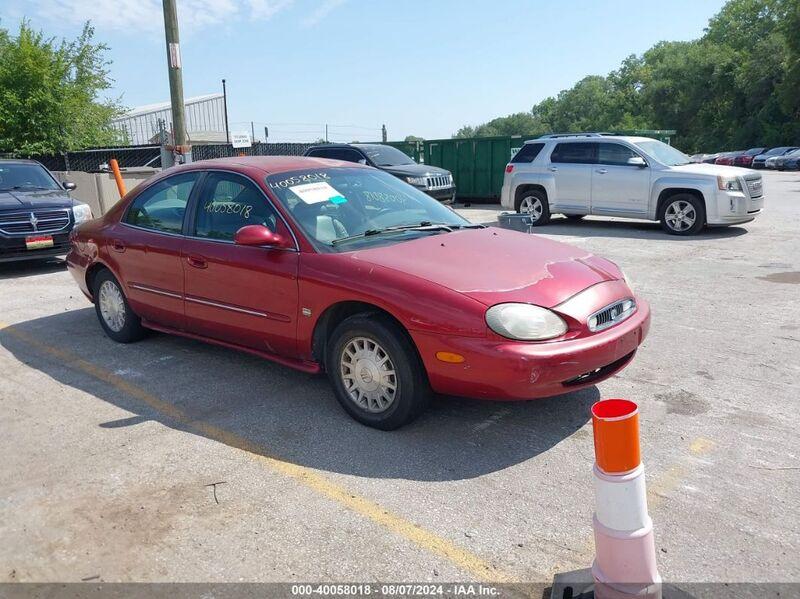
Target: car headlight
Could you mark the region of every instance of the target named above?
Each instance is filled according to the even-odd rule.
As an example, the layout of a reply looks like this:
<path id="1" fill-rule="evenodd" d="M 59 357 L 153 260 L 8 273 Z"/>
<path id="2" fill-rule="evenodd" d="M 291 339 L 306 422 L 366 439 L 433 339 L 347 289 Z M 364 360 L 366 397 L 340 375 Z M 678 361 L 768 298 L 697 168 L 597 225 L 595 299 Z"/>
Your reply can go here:
<path id="1" fill-rule="evenodd" d="M 92 219 L 93 217 L 92 211 L 90 206 L 86 204 L 76 204 L 72 209 L 73 211 L 74 221 L 76 225 L 87 221 Z"/>
<path id="2" fill-rule="evenodd" d="M 717 176 L 718 184 L 718 189 L 726 191 L 742 191 L 741 183 L 737 177 L 733 177 Z"/>
<path id="3" fill-rule="evenodd" d="M 426 187 L 427 185 L 427 177 L 406 177 L 406 181 L 412 185 Z"/>
<path id="4" fill-rule="evenodd" d="M 506 303 L 495 305 L 488 309 L 485 316 L 487 324 L 493 331 L 506 338 L 525 341 L 534 341 L 550 339 L 560 336 L 567 332 L 568 327 L 565 321 L 555 313 L 545 308 L 529 304 L 519 303 Z"/>

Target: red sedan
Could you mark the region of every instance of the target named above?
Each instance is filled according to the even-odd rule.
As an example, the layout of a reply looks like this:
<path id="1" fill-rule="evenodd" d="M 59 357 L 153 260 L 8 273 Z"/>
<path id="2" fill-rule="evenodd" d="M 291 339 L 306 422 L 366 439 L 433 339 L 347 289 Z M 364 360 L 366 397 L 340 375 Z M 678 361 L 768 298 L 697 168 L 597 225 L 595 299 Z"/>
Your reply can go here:
<path id="1" fill-rule="evenodd" d="M 94 303 L 101 326 L 110 338 L 123 343 L 139 340 L 149 329 L 186 336 L 243 350 L 309 373 L 327 372 L 339 403 L 358 421 L 377 428 L 394 429 L 410 421 L 423 410 L 433 392 L 491 399 L 525 399 L 556 395 L 600 382 L 628 365 L 647 333 L 650 317 L 648 303 L 634 296 L 617 265 L 575 247 L 516 232 L 473 224 L 415 188 L 382 171 L 352 163 L 311 158 L 253 157 L 199 162 L 165 171 L 136 188 L 101 218 L 82 224 L 72 233 L 68 267 L 84 294 Z"/>

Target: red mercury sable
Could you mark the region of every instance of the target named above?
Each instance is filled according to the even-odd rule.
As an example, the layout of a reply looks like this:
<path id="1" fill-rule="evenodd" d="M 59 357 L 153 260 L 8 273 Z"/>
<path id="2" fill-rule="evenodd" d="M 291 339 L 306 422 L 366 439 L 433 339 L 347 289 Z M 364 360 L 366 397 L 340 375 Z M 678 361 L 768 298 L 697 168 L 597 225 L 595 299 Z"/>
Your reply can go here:
<path id="1" fill-rule="evenodd" d="M 527 234 L 473 224 L 412 186 L 380 170 L 352 163 L 312 158 L 250 157 L 199 162 L 167 170 L 137 187 L 101 218 L 79 225 L 72 234 L 68 265 L 81 290 L 95 305 L 100 324 L 110 338 L 123 343 L 136 341 L 149 329 L 186 336 L 243 350 L 309 373 L 327 372 L 339 402 L 352 417 L 368 426 L 389 430 L 406 424 L 422 412 L 433 392 L 489 399 L 527 399 L 555 395 L 597 383 L 628 365 L 649 329 L 649 305 L 634 295 L 618 266 L 575 247 Z"/>

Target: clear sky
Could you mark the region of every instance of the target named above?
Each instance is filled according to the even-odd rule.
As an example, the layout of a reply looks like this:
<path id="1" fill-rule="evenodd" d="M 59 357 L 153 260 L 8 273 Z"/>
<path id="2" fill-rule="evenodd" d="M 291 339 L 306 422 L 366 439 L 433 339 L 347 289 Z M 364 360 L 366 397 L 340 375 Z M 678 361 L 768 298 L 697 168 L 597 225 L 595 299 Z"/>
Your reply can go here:
<path id="1" fill-rule="evenodd" d="M 701 36 L 708 19 L 720 9 L 724 0 L 183 0 L 178 1 L 186 97 L 221 91 L 221 78 L 227 78 L 231 129 L 249 129 L 249 121 L 255 121 L 257 133 L 270 124 L 270 140 L 314 140 L 323 135 L 325 122 L 330 124 L 331 141 L 378 140 L 383 122 L 392 140 L 412 134 L 432 139 L 449 136 L 464 124 L 477 124 L 492 118 L 530 109 L 534 103 L 571 85 L 587 74 L 607 74 L 629 54 L 642 52 L 660 40 L 688 40 Z M 0 25 L 13 31 L 23 16 L 50 35 L 74 37 L 88 18 L 94 23 L 98 40 L 108 44 L 115 95 L 129 108 L 169 100 L 161 0 L 1 0 Z"/>

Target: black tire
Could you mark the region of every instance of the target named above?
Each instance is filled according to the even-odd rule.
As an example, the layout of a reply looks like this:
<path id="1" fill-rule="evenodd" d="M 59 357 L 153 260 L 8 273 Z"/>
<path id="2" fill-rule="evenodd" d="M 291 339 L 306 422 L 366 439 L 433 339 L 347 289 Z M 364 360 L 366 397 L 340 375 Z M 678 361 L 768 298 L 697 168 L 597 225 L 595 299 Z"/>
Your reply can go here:
<path id="1" fill-rule="evenodd" d="M 383 430 L 394 430 L 412 421 L 422 413 L 430 402 L 432 394 L 424 367 L 412 342 L 401 328 L 387 317 L 372 313 L 362 313 L 347 318 L 336 327 L 326 347 L 326 369 L 337 399 L 350 416 L 364 425 Z M 345 385 L 342 362 L 345 350 L 351 342 L 358 343 L 360 338 L 377 343 L 387 356 L 394 371 L 394 396 L 383 411 L 371 411 L 357 402 Z M 370 383 L 375 379 L 367 372 Z"/>
<path id="2" fill-rule="evenodd" d="M 694 235 L 700 232 L 705 225 L 706 221 L 706 215 L 704 202 L 695 195 L 687 193 L 678 193 L 665 198 L 659 211 L 659 219 L 663 230 L 668 233 L 674 235 L 683 236 Z M 680 229 L 668 222 L 668 211 L 675 203 L 682 203 L 691 205 L 694 210 L 694 221 L 692 225 L 684 229 Z"/>
<path id="3" fill-rule="evenodd" d="M 580 221 L 587 215 L 573 214 L 565 214 L 566 219 L 570 220 L 571 221 Z"/>
<path id="4" fill-rule="evenodd" d="M 104 269 L 95 276 L 93 294 L 96 313 L 101 326 L 108 337 L 119 343 L 129 343 L 137 341 L 145 336 L 147 330 L 142 327 L 140 318 L 135 314 L 131 308 L 120 284 L 109 270 Z M 115 286 L 121 297 L 124 310 L 122 327 L 117 330 L 112 329 L 106 321 L 102 313 L 100 297 L 101 289 L 104 284 Z"/>
<path id="5" fill-rule="evenodd" d="M 532 226 L 538 226 L 547 224 L 550 220 L 551 216 L 549 205 L 546 194 L 539 190 L 533 190 L 522 193 L 516 203 L 516 209 L 519 214 L 529 214 L 532 218 Z M 537 217 L 530 211 L 523 208 L 528 202 L 533 203 L 538 202 L 541 206 L 541 212 Z"/>

